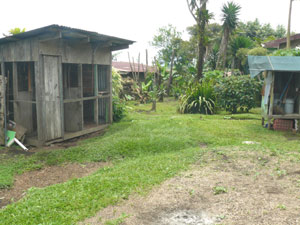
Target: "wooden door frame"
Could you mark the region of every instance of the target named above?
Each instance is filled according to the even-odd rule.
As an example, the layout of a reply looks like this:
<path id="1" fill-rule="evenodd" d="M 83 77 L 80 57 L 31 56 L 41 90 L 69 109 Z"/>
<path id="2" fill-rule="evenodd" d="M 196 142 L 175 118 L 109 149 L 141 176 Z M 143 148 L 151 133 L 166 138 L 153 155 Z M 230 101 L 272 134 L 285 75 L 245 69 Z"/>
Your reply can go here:
<path id="1" fill-rule="evenodd" d="M 62 136 L 57 139 L 65 137 L 64 136 L 64 111 L 63 94 L 63 90 L 62 69 L 62 56 L 60 55 L 48 54 L 40 54 L 39 57 L 39 64 L 38 66 L 40 74 L 39 72 L 38 84 L 40 85 L 40 90 L 36 92 L 36 97 L 40 99 L 39 106 L 38 108 L 37 106 L 37 113 L 39 116 L 38 121 L 38 125 L 40 122 L 42 126 L 38 126 L 38 137 L 39 141 L 46 142 L 46 134 L 45 132 L 46 122 L 44 118 L 44 113 L 42 108 L 44 103 L 45 86 L 44 65 L 44 57 L 47 56 L 53 57 L 57 57 L 58 61 L 58 88 L 60 100 L 60 116 L 61 126 L 60 124 L 61 131 L 61 135 Z"/>

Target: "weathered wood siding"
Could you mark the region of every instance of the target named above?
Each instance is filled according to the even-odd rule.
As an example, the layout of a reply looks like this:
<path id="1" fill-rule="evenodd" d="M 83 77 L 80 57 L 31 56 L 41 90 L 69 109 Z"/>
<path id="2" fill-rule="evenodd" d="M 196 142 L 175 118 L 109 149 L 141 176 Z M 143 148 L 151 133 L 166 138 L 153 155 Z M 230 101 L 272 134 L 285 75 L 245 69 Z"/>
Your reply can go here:
<path id="1" fill-rule="evenodd" d="M 44 91 L 43 110 L 45 125 L 44 130 L 45 140 L 51 140 L 63 137 L 62 130 L 62 120 L 61 116 L 62 112 L 61 103 L 61 87 L 60 89 L 61 83 L 60 81 L 61 77 L 61 68 L 60 60 L 58 56 L 54 56 L 44 55 L 43 58 L 43 67 L 44 83 L 45 87 Z"/>

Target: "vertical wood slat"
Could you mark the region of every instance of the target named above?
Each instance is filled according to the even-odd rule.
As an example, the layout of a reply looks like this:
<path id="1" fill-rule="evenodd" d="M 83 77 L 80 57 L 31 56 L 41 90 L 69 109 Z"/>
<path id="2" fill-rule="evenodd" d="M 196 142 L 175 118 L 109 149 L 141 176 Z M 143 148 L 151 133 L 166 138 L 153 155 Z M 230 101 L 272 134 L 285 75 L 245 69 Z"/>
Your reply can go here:
<path id="1" fill-rule="evenodd" d="M 15 62 L 13 62 L 13 91 L 14 99 L 18 99 L 18 82 L 17 78 L 18 80 L 17 67 L 17 63 Z"/>
<path id="2" fill-rule="evenodd" d="M 95 63 L 94 68 L 94 95 L 97 96 L 98 96 L 98 71 L 99 73 L 98 68 L 98 67 Z M 98 107 L 98 100 L 97 98 L 94 102 L 94 121 L 97 125 L 99 124 Z"/>
<path id="3" fill-rule="evenodd" d="M 45 86 L 44 91 L 45 93 L 43 101 L 44 101 L 45 118 L 44 119 L 46 123 L 46 127 L 44 127 L 45 131 L 45 137 L 46 141 L 56 139 L 62 137 L 62 123 L 61 118 L 62 114 L 61 113 L 62 109 L 61 108 L 62 100 L 60 94 L 61 93 L 60 88 L 61 90 L 60 83 L 61 85 L 60 77 L 61 79 L 60 56 L 53 56 L 43 55 L 44 67 L 43 71 L 44 77 L 44 84 Z"/>
<path id="4" fill-rule="evenodd" d="M 42 105 L 44 85 L 43 84 L 43 76 L 42 72 L 43 60 L 41 55 L 40 54 L 39 61 L 35 62 L 35 73 L 36 93 L 36 102 L 37 122 L 37 134 L 38 140 L 41 144 L 43 142 L 44 138 L 44 134 L 43 129 L 44 125 L 43 118 L 43 105 Z"/>
<path id="5" fill-rule="evenodd" d="M 60 105 L 60 113 L 61 131 L 61 137 L 65 136 L 64 135 L 64 107 L 63 98 L 64 100 L 63 91 L 63 82 L 62 65 L 62 57 L 60 56 L 58 56 L 58 82 Z"/>
<path id="6" fill-rule="evenodd" d="M 14 112 L 15 112 L 14 115 L 14 119 L 15 121 L 19 121 L 18 117 L 19 107 L 18 102 L 15 101 L 18 100 L 18 79 L 17 81 L 18 77 L 17 64 L 16 62 L 13 62 L 13 74 L 12 72 L 13 78 L 13 92 L 14 100 L 15 100 L 13 104 Z"/>
<path id="7" fill-rule="evenodd" d="M 109 97 L 110 95 L 109 100 L 109 123 L 112 123 L 113 121 L 113 115 L 112 100 L 112 64 L 111 66 L 112 60 L 112 53 L 110 53 L 110 59 L 109 74 L 108 72 L 109 76 Z"/>
<path id="8" fill-rule="evenodd" d="M 270 95 L 270 102 L 269 111 L 268 115 L 269 113 L 268 120 L 268 128 L 271 129 L 271 118 L 273 114 L 273 110 L 274 98 L 274 92 L 275 78 L 275 74 L 276 73 L 272 72 L 272 81 Z"/>
<path id="9" fill-rule="evenodd" d="M 79 78 L 80 86 L 81 98 L 83 98 L 83 73 L 82 64 L 79 64 Z M 80 101 L 81 117 L 81 125 L 83 131 L 84 128 L 84 118 L 83 111 L 84 113 L 83 108 L 83 100 Z"/>
<path id="10" fill-rule="evenodd" d="M 3 107 L 0 112 L 1 116 L 0 120 L 1 122 L 1 128 L 5 127 L 3 128 L 5 129 L 1 129 L 0 133 L 0 137 L 1 137 L 0 143 L 5 145 L 5 147 L 7 142 L 6 137 L 6 110 L 6 93 L 5 76 L 5 67 L 3 59 L 0 64 L 1 70 L 1 86 L 2 86 L 1 88 L 3 96 L 1 96 L 1 106 Z"/>

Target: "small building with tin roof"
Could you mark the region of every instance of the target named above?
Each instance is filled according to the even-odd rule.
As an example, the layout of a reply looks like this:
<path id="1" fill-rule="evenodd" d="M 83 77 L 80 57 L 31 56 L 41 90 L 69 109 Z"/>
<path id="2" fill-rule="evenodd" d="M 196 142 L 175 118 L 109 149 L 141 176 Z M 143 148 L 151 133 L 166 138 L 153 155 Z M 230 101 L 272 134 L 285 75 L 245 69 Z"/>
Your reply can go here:
<path id="1" fill-rule="evenodd" d="M 0 39 L 0 59 L 1 65 L 0 74 L 5 75 L 7 80 L 6 89 L 6 111 L 7 119 L 12 120 L 27 129 L 26 139 L 28 144 L 39 145 L 61 141 L 104 129 L 112 120 L 112 81 L 111 77 L 112 51 L 125 49 L 135 42 L 133 41 L 101 34 L 94 32 L 57 25 L 48 26 Z"/>

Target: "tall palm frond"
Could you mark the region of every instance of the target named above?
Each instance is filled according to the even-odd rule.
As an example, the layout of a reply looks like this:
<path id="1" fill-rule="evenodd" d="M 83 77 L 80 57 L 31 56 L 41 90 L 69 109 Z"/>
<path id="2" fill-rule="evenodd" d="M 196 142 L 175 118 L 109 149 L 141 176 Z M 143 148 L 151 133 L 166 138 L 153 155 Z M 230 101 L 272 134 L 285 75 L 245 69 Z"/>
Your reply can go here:
<path id="1" fill-rule="evenodd" d="M 237 27 L 238 23 L 238 16 L 240 12 L 241 8 L 241 6 L 233 2 L 228 2 L 228 3 L 223 5 L 222 10 L 222 16 L 223 26 L 224 30 L 226 28 L 232 31 Z"/>

